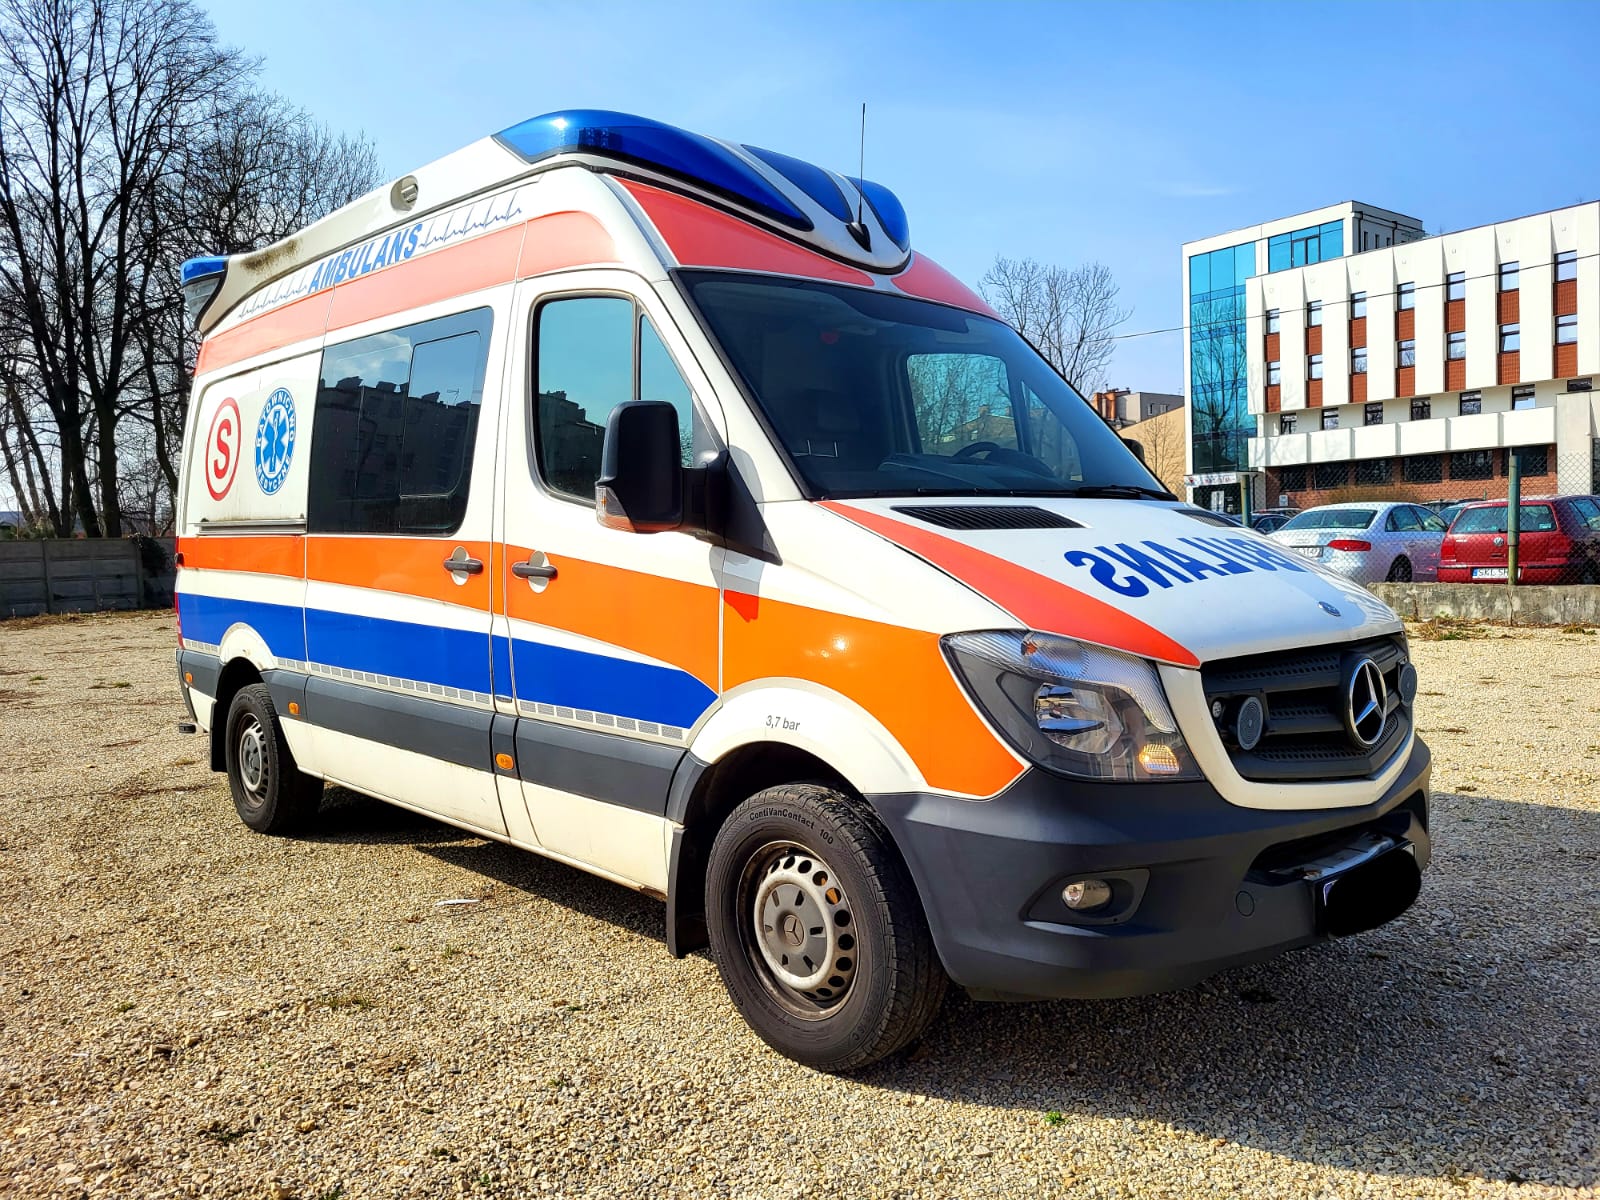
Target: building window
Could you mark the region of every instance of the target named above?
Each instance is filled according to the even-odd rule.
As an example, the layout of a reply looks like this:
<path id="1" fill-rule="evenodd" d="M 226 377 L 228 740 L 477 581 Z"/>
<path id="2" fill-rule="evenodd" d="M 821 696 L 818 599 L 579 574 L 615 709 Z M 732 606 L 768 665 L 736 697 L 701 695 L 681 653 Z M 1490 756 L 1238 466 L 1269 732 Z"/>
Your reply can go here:
<path id="1" fill-rule="evenodd" d="M 1350 319 L 1366 318 L 1367 293 L 1363 291 L 1352 294 L 1350 301 Z"/>
<path id="2" fill-rule="evenodd" d="M 1323 357 L 1320 353 L 1307 356 L 1307 380 L 1322 380 L 1323 374 Z"/>
<path id="3" fill-rule="evenodd" d="M 1276 309 L 1271 309 L 1266 312 L 1266 333 L 1270 335 L 1279 333 L 1280 329 L 1280 310 Z"/>
<path id="4" fill-rule="evenodd" d="M 1364 425 L 1369 426 L 1380 425 L 1384 423 L 1384 408 L 1382 402 L 1375 402 L 1364 405 Z"/>
<path id="5" fill-rule="evenodd" d="M 1355 464 L 1355 482 L 1359 485 L 1388 485 L 1391 480 L 1391 463 L 1388 458 L 1359 460 Z"/>
<path id="6" fill-rule="evenodd" d="M 1515 261 L 1499 264 L 1499 291 L 1504 292 L 1519 289 L 1519 263 Z"/>
<path id="7" fill-rule="evenodd" d="M 1447 293 L 1446 297 L 1447 301 L 1459 301 L 1465 299 L 1465 272 L 1455 272 L 1447 275 L 1446 280 Z"/>
<path id="8" fill-rule="evenodd" d="M 1476 415 L 1481 413 L 1481 393 L 1474 392 L 1470 393 L 1461 393 L 1459 400 L 1459 415 Z"/>
<path id="9" fill-rule="evenodd" d="M 1542 446 L 1514 448 L 1508 451 L 1508 455 L 1515 455 L 1520 462 L 1520 474 L 1525 477 L 1530 476 L 1542 476 L 1548 473 L 1548 448 Z"/>
<path id="10" fill-rule="evenodd" d="M 1281 414 L 1279 418 L 1279 434 L 1282 435 L 1292 434 L 1296 432 L 1297 420 L 1297 415 L 1292 413 Z"/>
<path id="11" fill-rule="evenodd" d="M 1323 409 L 1322 416 L 1321 426 L 1323 430 L 1337 429 L 1339 426 L 1339 413 L 1337 409 Z"/>
<path id="12" fill-rule="evenodd" d="M 1577 251 L 1559 251 L 1555 257 L 1555 282 L 1561 282 L 1575 280 L 1577 275 Z"/>
<path id="13" fill-rule="evenodd" d="M 1466 356 L 1466 332 L 1449 332 L 1447 336 L 1447 360 L 1464 360 Z"/>
<path id="14" fill-rule="evenodd" d="M 1452 453 L 1450 457 L 1450 476 L 1452 480 L 1481 480 L 1494 478 L 1494 452 L 1490 450 L 1474 450 Z"/>
<path id="15" fill-rule="evenodd" d="M 1349 480 L 1349 463 L 1344 461 L 1315 464 L 1313 469 L 1315 489 L 1325 491 L 1347 486 Z"/>
<path id="16" fill-rule="evenodd" d="M 1268 272 L 1304 266 L 1343 256 L 1343 221 L 1334 221 L 1271 237 L 1268 244 Z"/>
<path id="17" fill-rule="evenodd" d="M 1322 323 L 1322 302 L 1318 301 L 1308 303 L 1306 311 L 1306 321 L 1307 327 L 1320 327 Z"/>
<path id="18" fill-rule="evenodd" d="M 1266 380 L 1267 386 L 1274 387 L 1281 385 L 1281 361 L 1277 360 L 1270 360 L 1267 364 L 1267 373 Z"/>
<path id="19" fill-rule="evenodd" d="M 1520 325 L 1516 323 L 1501 325 L 1499 329 L 1499 352 L 1503 354 L 1516 352 L 1520 351 Z"/>
<path id="20" fill-rule="evenodd" d="M 467 507 L 493 311 L 480 308 L 346 341 L 324 348 L 311 439 L 307 529 L 313 532 L 383 534 L 449 534 L 460 526 Z"/>
<path id="21" fill-rule="evenodd" d="M 1530 385 L 1515 386 L 1512 391 L 1512 410 L 1518 410 L 1531 409 L 1535 407 L 1534 387 Z"/>
<path id="22" fill-rule="evenodd" d="M 1367 370 L 1367 347 L 1352 347 L 1351 354 L 1351 365 L 1350 369 L 1352 374 L 1365 374 Z"/>
<path id="23" fill-rule="evenodd" d="M 1410 403 L 1410 419 L 1414 421 L 1431 419 L 1431 400 L 1427 398 L 1413 398 Z"/>
<path id="24" fill-rule="evenodd" d="M 1443 472 L 1442 455 L 1431 455 L 1409 456 L 1403 460 L 1402 473 L 1404 481 L 1408 483 L 1438 483 L 1443 481 Z"/>
<path id="25" fill-rule="evenodd" d="M 1411 367 L 1415 366 L 1415 343 L 1413 339 L 1404 339 L 1397 342 L 1397 366 L 1401 368 Z"/>
<path id="26" fill-rule="evenodd" d="M 1415 303 L 1415 284 L 1408 282 L 1398 284 L 1396 296 L 1396 309 L 1402 311 L 1414 309 Z"/>
<path id="27" fill-rule="evenodd" d="M 1307 482 L 1305 465 L 1299 466 L 1287 466 L 1280 469 L 1279 476 L 1279 487 L 1281 491 L 1288 492 L 1305 491 Z"/>
<path id="28" fill-rule="evenodd" d="M 1577 342 L 1577 314 L 1556 316 L 1556 335 L 1555 340 L 1557 344 L 1569 344 Z"/>

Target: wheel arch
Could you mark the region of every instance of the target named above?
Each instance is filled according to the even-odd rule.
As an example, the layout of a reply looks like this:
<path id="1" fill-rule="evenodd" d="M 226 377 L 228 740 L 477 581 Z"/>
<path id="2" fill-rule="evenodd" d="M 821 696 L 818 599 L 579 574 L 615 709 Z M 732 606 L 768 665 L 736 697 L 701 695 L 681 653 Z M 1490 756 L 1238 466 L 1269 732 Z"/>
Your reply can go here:
<path id="1" fill-rule="evenodd" d="M 226 730 L 228 715 L 234 698 L 243 687 L 263 682 L 261 671 L 249 658 L 241 655 L 230 659 L 225 663 L 220 673 L 212 710 L 210 734 L 210 768 L 219 772 L 226 770 Z"/>

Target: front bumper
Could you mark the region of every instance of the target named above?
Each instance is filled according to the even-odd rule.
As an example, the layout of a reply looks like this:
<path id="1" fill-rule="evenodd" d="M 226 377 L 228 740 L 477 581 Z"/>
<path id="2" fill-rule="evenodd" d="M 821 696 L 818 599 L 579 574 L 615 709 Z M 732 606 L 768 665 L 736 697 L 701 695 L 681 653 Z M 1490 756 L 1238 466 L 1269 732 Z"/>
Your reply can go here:
<path id="1" fill-rule="evenodd" d="M 1288 811 L 1249 809 L 1227 803 L 1207 781 L 1139 785 L 1077 783 L 1033 769 L 999 797 L 979 802 L 923 793 L 870 796 L 904 856 L 920 894 L 938 952 L 951 979 L 982 998 L 1128 997 L 1189 986 L 1226 967 L 1271 956 L 1327 937 L 1311 885 L 1284 874 L 1284 867 L 1313 860 L 1343 839 L 1371 830 L 1408 844 L 1419 868 L 1425 868 L 1432 850 L 1427 826 L 1431 753 L 1418 738 L 1400 775 L 1378 802 L 1358 808 Z M 1074 914 L 1059 897 L 1065 883 L 1084 877 L 1111 877 L 1118 891 L 1109 917 Z"/>

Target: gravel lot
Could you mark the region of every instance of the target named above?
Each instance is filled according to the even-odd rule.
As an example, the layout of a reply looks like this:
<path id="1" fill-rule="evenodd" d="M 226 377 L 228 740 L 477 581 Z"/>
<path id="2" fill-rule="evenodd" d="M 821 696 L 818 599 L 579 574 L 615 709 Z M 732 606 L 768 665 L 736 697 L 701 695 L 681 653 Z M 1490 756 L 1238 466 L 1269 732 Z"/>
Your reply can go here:
<path id="1" fill-rule="evenodd" d="M 668 957 L 659 904 L 566 868 L 340 792 L 308 839 L 266 839 L 240 826 L 199 739 L 179 736 L 169 613 L 0 626 L 0 1196 L 340 1197 L 478 1195 L 1299 1197 L 1595 1195 L 1600 1175 L 1600 636 L 1541 631 L 1412 643 L 1424 677 L 1420 724 L 1436 750 L 1436 859 L 1417 907 L 1380 932 L 1223 975 L 1185 993 L 1126 1001 L 995 1007 L 955 998 L 912 1056 L 849 1080 L 818 1075 L 769 1053 L 733 1013 L 707 956 Z"/>

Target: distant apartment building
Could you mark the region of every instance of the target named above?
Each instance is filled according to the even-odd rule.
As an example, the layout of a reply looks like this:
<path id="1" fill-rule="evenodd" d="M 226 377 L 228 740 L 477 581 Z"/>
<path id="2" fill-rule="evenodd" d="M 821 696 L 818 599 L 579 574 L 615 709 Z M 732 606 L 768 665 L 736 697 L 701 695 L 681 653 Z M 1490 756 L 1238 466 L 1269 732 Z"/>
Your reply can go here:
<path id="1" fill-rule="evenodd" d="M 1188 333 L 1184 343 L 1189 423 L 1186 479 L 1191 499 L 1205 507 L 1238 508 L 1242 480 L 1251 479 L 1260 505 L 1261 479 L 1252 474 L 1251 443 L 1260 433 L 1260 408 L 1251 406 L 1252 346 L 1259 346 L 1259 322 L 1265 310 L 1260 301 L 1264 279 L 1281 274 L 1295 274 L 1368 252 L 1381 251 L 1426 237 L 1421 222 L 1414 217 L 1351 201 L 1184 244 L 1182 282 Z"/>
<path id="2" fill-rule="evenodd" d="M 1115 427 L 1121 428 L 1182 407 L 1185 399 L 1180 395 L 1114 388 L 1093 393 L 1092 403 L 1101 416 Z"/>
<path id="3" fill-rule="evenodd" d="M 1242 276 L 1235 260 L 1236 296 L 1224 305 L 1221 324 L 1197 320 L 1204 305 L 1191 301 L 1188 358 L 1192 418 L 1189 480 L 1195 501 L 1205 504 L 1238 487 L 1239 472 L 1251 481 L 1253 504 L 1305 506 L 1367 492 L 1443 499 L 1505 495 L 1511 453 L 1517 454 L 1528 492 L 1592 491 L 1600 480 L 1600 393 L 1589 390 L 1600 365 L 1600 201 L 1429 238 L 1414 219 L 1350 204 L 1261 227 L 1280 237 L 1284 225 L 1307 231 L 1315 218 L 1349 209 L 1320 226 L 1318 247 L 1287 259 L 1267 248 L 1265 271 Z M 1218 273 L 1210 259 L 1223 245 L 1259 262 L 1262 238 L 1247 244 L 1234 234 L 1185 245 L 1186 293 L 1215 296 Z M 1358 215 L 1375 213 L 1394 221 L 1392 230 L 1368 229 Z M 1342 225 L 1331 254 L 1325 229 Z M 1242 446 L 1220 435 L 1243 432 Z"/>

